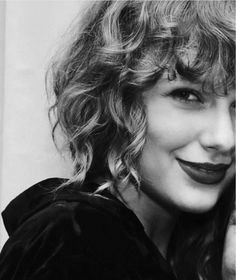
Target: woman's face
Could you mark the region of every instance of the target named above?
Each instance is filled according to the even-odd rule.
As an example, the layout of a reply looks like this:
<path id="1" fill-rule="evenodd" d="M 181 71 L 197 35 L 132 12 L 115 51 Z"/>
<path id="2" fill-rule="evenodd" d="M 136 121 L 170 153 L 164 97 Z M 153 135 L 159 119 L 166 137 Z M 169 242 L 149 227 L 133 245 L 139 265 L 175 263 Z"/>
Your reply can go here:
<path id="1" fill-rule="evenodd" d="M 179 77 L 172 81 L 168 81 L 167 72 L 163 76 L 153 88 L 143 93 L 144 101 L 146 109 L 148 124 L 146 142 L 140 160 L 141 175 L 143 180 L 142 191 L 151 198 L 156 201 L 175 208 L 190 212 L 203 212 L 212 208 L 215 204 L 229 181 L 232 180 L 235 171 L 234 166 L 235 133 L 234 120 L 235 101 L 234 90 L 228 90 L 228 94 L 224 97 L 224 88 L 217 89 L 222 96 L 217 95 L 211 92 L 202 93 L 202 84 L 197 84 L 184 80 Z"/>

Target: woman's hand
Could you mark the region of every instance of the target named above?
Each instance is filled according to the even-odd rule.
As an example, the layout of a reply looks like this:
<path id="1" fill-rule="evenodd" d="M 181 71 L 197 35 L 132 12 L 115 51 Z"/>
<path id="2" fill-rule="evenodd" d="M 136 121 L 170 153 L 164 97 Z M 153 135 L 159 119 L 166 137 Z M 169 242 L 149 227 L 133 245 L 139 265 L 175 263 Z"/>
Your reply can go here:
<path id="1" fill-rule="evenodd" d="M 235 280 L 236 272 L 235 262 L 236 258 L 236 210 L 234 210 L 231 215 L 228 226 L 225 239 L 223 255 L 222 266 L 222 272 L 223 280 Z"/>

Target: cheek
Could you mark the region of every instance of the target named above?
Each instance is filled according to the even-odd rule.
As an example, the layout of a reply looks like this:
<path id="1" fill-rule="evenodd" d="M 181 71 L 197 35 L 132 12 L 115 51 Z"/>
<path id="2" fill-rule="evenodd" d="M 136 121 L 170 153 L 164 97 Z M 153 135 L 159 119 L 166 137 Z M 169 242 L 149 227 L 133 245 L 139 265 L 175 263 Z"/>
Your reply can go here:
<path id="1" fill-rule="evenodd" d="M 190 142 L 194 139 L 196 133 L 193 129 L 192 120 L 184 114 L 177 113 L 177 112 L 159 104 L 158 106 L 150 105 L 147 113 L 148 125 L 147 134 L 147 138 L 150 143 L 160 146 L 167 149 L 175 149 L 184 146 Z"/>

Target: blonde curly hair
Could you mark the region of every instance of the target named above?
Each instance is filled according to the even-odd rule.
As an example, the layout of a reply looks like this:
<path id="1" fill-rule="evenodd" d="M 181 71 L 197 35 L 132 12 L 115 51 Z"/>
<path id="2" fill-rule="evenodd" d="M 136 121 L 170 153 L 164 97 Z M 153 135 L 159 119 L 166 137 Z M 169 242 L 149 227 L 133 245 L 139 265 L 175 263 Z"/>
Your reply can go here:
<path id="1" fill-rule="evenodd" d="M 211 85 L 215 93 L 218 86 L 223 84 L 226 89 L 235 83 L 235 1 L 195 1 L 191 0 L 173 1 L 149 1 L 132 0 L 128 1 L 100 1 L 90 2 L 90 6 L 71 31 L 72 39 L 60 54 L 55 57 L 47 76 L 51 92 L 55 97 L 55 102 L 49 112 L 57 118 L 52 131 L 55 140 L 56 127 L 60 127 L 65 135 L 74 162 L 74 175 L 63 186 L 73 183 L 80 187 L 86 182 L 100 180 L 99 190 L 111 187 L 117 190 L 121 187 L 132 185 L 140 187 L 139 157 L 145 143 L 147 123 L 145 108 L 142 97 L 143 92 L 157 83 L 164 71 L 169 71 L 169 79 L 175 79 L 176 73 L 191 81 L 200 82 L 207 86 Z M 188 224 L 180 222 L 176 236 L 174 252 L 183 252 L 182 257 L 173 253 L 172 258 L 177 275 L 183 279 L 220 279 L 219 264 L 213 268 L 212 263 L 220 263 L 220 249 L 214 243 L 225 230 L 225 226 L 220 228 L 221 221 L 229 216 L 223 202 L 232 198 L 232 192 L 227 196 L 223 196 L 216 208 L 209 214 L 207 222 L 203 221 L 201 227 L 198 219 L 194 231 L 182 230 Z M 182 232 L 188 232 L 188 237 Z M 184 265 L 185 260 L 188 265 Z"/>
<path id="2" fill-rule="evenodd" d="M 73 30 L 73 40 L 65 49 L 64 53 L 55 59 L 50 72 L 56 100 L 50 111 L 56 114 L 56 123 L 53 130 L 53 136 L 57 125 L 61 127 L 66 136 L 73 160 L 74 166 L 74 175 L 69 181 L 82 184 L 87 178 L 104 177 L 102 188 L 113 186 L 125 186 L 131 183 L 139 188 L 140 178 L 138 170 L 138 160 L 144 144 L 147 125 L 146 121 L 145 108 L 142 102 L 141 92 L 154 85 L 165 70 L 170 69 L 191 80 L 206 79 L 211 80 L 214 86 L 218 83 L 231 83 L 234 78 L 235 14 L 234 1 L 140 1 L 100 1 L 92 2 L 83 17 Z M 195 54 L 193 59 L 189 58 L 189 50 Z"/>

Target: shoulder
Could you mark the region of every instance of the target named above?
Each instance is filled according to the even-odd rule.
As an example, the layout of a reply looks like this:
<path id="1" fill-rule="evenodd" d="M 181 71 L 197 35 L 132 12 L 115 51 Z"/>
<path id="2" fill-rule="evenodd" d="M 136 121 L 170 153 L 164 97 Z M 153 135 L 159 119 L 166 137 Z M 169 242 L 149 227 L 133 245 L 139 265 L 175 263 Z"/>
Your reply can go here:
<path id="1" fill-rule="evenodd" d="M 36 266 L 38 273 L 43 273 L 50 270 L 57 271 L 53 267 L 63 263 L 63 268 L 69 267 L 73 270 L 73 266 L 77 263 L 76 269 L 82 270 L 78 266 L 81 262 L 83 267 L 89 266 L 91 268 L 100 267 L 102 263 L 108 263 L 121 246 L 122 234 L 124 237 L 125 232 L 116 210 L 116 203 L 110 199 L 102 196 L 81 192 L 72 187 L 55 193 L 51 191 L 63 181 L 54 178 L 38 183 L 22 194 L 8 206 L 4 213 L 5 218 L 11 218 L 14 220 L 9 222 L 10 228 L 10 237 L 3 249 L 0 256 L 0 279 L 11 279 L 1 275 L 7 266 L 13 266 L 17 263 L 17 273 L 22 270 L 26 270 L 25 266 L 35 272 L 34 266 Z M 10 269 L 5 273 L 10 273 Z M 22 205 L 23 209 L 19 208 Z M 23 204 L 27 201 L 26 205 Z"/>
<path id="2" fill-rule="evenodd" d="M 67 179 L 55 178 L 50 178 L 45 180 L 44 180 L 35 184 L 20 194 L 14 199 L 10 202 L 6 208 L 2 213 L 2 217 L 7 231 L 9 235 L 12 235 L 15 230 L 28 218 L 32 216 L 47 205 L 52 202 L 52 193 L 50 194 L 51 191 L 62 184 Z"/>
<path id="3" fill-rule="evenodd" d="M 9 204 L 3 212 L 2 215 L 5 225 L 10 237 L 15 235 L 24 228 L 24 229 L 29 226 L 34 230 L 46 226 L 50 226 L 50 228 L 57 227 L 63 224 L 63 226 L 69 223 L 75 224 L 75 222 L 79 223 L 85 229 L 91 225 L 95 227 L 105 219 L 105 221 L 109 220 L 114 221 L 114 218 L 118 218 L 118 207 L 117 202 L 112 199 L 102 195 L 81 191 L 81 188 L 73 184 L 69 184 L 61 189 L 60 187 L 62 183 L 66 182 L 66 179 L 56 178 L 49 178 L 34 185 L 22 193 L 13 200 Z M 78 226 L 73 229 L 78 231 Z"/>

